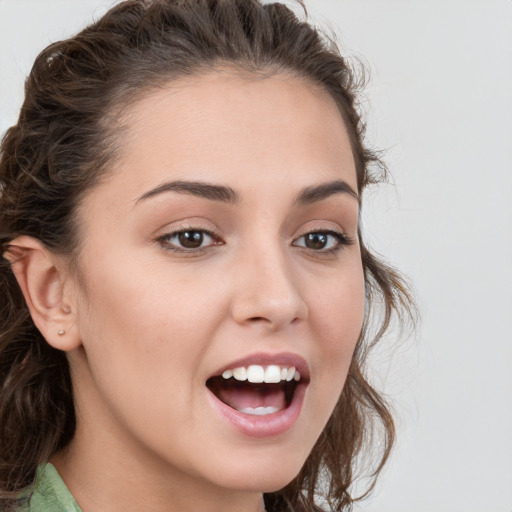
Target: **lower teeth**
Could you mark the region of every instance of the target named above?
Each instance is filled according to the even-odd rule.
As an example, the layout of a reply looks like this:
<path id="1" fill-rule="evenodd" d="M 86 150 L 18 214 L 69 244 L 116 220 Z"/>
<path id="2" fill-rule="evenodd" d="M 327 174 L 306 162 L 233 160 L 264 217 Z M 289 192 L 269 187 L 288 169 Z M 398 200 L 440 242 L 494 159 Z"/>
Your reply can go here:
<path id="1" fill-rule="evenodd" d="M 277 412 L 279 409 L 276 407 L 269 406 L 267 407 L 260 406 L 262 407 L 257 407 L 255 408 L 249 407 L 241 409 L 238 411 L 245 414 L 252 415 L 256 415 L 261 416 L 271 414 Z"/>

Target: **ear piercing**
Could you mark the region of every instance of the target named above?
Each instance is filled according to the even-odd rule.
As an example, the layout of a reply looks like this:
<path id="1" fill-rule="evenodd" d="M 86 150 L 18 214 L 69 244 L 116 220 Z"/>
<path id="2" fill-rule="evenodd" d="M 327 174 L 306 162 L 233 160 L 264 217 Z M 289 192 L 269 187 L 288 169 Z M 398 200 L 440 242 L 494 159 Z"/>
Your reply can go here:
<path id="1" fill-rule="evenodd" d="M 58 335 L 61 336 L 65 334 L 65 330 L 62 329 L 58 331 Z"/>

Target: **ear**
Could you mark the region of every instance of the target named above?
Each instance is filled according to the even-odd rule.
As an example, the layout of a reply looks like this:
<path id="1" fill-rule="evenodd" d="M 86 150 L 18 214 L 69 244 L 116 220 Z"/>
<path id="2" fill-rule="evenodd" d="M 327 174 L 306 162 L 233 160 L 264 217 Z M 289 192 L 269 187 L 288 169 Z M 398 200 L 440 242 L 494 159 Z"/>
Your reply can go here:
<path id="1" fill-rule="evenodd" d="M 76 323 L 76 309 L 66 297 L 66 279 L 62 264 L 59 264 L 59 259 L 52 253 L 37 239 L 26 236 L 21 236 L 10 242 L 7 250 L 3 255 L 11 264 L 12 269 L 21 289 L 35 325 L 50 345 L 59 350 L 70 351 L 80 346 L 80 338 Z"/>

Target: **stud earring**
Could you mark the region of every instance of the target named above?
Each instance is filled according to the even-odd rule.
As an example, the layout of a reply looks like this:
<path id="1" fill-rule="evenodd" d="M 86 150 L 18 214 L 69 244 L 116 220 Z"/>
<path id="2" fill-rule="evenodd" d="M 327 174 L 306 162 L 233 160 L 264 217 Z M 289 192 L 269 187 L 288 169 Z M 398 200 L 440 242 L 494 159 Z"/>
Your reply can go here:
<path id="1" fill-rule="evenodd" d="M 62 329 L 58 331 L 58 335 L 61 336 L 65 334 L 65 330 Z"/>

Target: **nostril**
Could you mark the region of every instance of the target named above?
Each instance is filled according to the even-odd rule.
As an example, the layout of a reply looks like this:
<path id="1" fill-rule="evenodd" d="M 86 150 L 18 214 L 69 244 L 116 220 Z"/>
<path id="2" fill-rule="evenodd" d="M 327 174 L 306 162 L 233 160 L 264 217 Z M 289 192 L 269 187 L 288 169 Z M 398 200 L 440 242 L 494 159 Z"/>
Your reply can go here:
<path id="1" fill-rule="evenodd" d="M 279 328 L 296 321 L 298 319 L 306 319 L 308 315 L 308 308 L 303 296 L 292 281 L 288 279 L 285 284 L 282 279 L 274 279 L 266 278 L 263 283 L 261 279 L 254 279 L 255 282 L 245 283 L 239 281 L 231 303 L 231 313 L 236 322 L 241 324 L 258 325 Z"/>
<path id="2" fill-rule="evenodd" d="M 264 317 L 258 316 L 257 317 L 253 317 L 248 319 L 248 321 L 255 322 L 261 321 L 266 322 L 270 322 L 270 320 Z"/>

